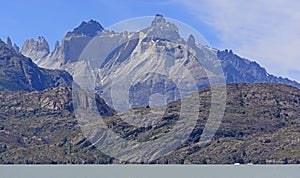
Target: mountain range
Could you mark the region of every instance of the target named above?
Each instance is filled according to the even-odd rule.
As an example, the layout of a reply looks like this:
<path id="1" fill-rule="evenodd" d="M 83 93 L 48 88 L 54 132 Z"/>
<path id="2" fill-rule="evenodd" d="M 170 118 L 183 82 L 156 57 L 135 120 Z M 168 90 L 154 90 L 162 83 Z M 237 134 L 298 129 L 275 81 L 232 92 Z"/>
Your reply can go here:
<path id="1" fill-rule="evenodd" d="M 300 88 L 300 84 L 287 78 L 277 77 L 268 73 L 265 69 L 255 62 L 242 58 L 235 54 L 230 50 L 221 51 L 196 42 L 194 36 L 190 35 L 186 40 L 182 38 L 176 25 L 168 21 L 161 15 L 156 15 L 149 27 L 136 32 L 116 32 L 109 30 L 105 30 L 98 22 L 91 20 L 87 22 L 83 22 L 76 28 L 72 31 L 67 33 L 63 39 L 61 45 L 57 42 L 53 51 L 49 53 L 49 45 L 43 36 L 36 39 L 26 40 L 22 48 L 21 53 L 30 58 L 40 66 L 50 69 L 58 69 L 65 70 L 73 76 L 75 82 L 81 86 L 88 87 L 98 93 L 110 106 L 115 105 L 121 110 L 136 107 L 149 105 L 148 98 L 157 93 L 164 95 L 165 100 L 164 104 L 168 103 L 199 89 L 217 83 L 237 83 L 241 82 L 252 83 L 278 83 L 290 85 Z M 114 101 L 111 95 L 112 91 L 117 99 L 129 95 L 129 101 Z M 185 85 L 184 92 L 179 89 L 177 85 Z M 122 92 L 123 91 L 129 91 L 129 94 Z M 182 92 L 180 97 L 178 92 Z M 184 79 L 180 79 L 182 75 Z"/>
<path id="2" fill-rule="evenodd" d="M 101 129 L 93 129 L 102 121 L 94 119 L 87 136 L 81 124 L 84 120 L 76 116 L 76 100 L 81 100 L 84 107 L 95 106 L 108 129 L 123 139 L 137 141 L 143 143 L 157 140 L 174 128 L 179 120 L 184 103 L 190 108 L 194 108 L 197 116 L 196 124 L 187 139 L 174 150 L 169 150 L 165 155 L 154 160 L 145 158 L 136 163 L 181 164 L 231 164 L 235 163 L 274 164 L 300 164 L 300 119 L 300 84 L 295 81 L 269 74 L 265 69 L 255 62 L 240 57 L 229 50 L 219 50 L 197 42 L 192 34 L 186 39 L 182 38 L 176 25 L 168 21 L 158 13 L 148 27 L 135 32 L 117 32 L 104 28 L 96 21 L 92 20 L 82 23 L 63 37 L 61 43 L 56 42 L 54 50 L 50 51 L 49 45 L 44 37 L 26 40 L 21 49 L 8 38 L 6 42 L 0 41 L 0 164 L 57 164 L 62 163 L 99 164 L 136 162 L 136 158 L 130 155 L 122 160 L 114 158 L 97 148 L 95 140 L 103 140 L 106 136 L 101 134 Z M 223 119 L 210 142 L 202 146 L 201 138 L 209 119 L 209 115 L 212 104 L 222 107 L 212 99 L 215 94 L 213 88 L 218 86 L 224 90 L 225 109 Z M 156 156 L 163 151 L 159 148 L 151 153 Z M 86 94 L 74 95 L 74 91 L 82 91 Z M 151 118 L 151 122 L 143 123 L 145 118 Z M 127 123 L 128 120 L 134 121 L 136 125 Z M 179 135 L 187 130 L 178 130 Z"/>

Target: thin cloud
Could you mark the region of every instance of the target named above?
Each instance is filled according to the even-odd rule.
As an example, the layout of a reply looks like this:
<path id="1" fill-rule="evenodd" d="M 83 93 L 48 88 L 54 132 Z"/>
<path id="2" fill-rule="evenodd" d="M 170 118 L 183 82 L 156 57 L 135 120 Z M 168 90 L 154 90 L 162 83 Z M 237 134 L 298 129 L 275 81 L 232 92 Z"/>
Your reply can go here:
<path id="1" fill-rule="evenodd" d="M 267 68 L 270 73 L 287 77 L 300 81 L 300 76 L 292 75 L 290 71 L 300 71 L 300 50 L 297 49 L 300 47 L 300 12 L 299 14 L 300 1 L 270 0 L 254 0 L 250 1 L 236 0 L 228 0 L 224 1 L 216 0 L 204 0 L 200 1 L 196 0 L 190 0 L 188 1 L 180 0 L 175 1 L 185 7 L 191 13 L 206 23 L 219 33 L 217 35 L 221 42 L 217 47 L 222 48 L 231 48 L 237 53 L 243 56 L 259 62 L 261 64 Z"/>

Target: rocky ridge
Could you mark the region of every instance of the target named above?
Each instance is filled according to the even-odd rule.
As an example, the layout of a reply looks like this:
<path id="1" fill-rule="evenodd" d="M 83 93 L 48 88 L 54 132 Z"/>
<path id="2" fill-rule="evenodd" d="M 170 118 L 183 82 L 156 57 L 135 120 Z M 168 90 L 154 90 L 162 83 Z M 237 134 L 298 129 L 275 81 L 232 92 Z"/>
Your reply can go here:
<path id="1" fill-rule="evenodd" d="M 30 59 L 24 56 L 20 53 L 15 50 L 10 44 L 7 44 L 0 40 L 0 90 L 23 91 L 32 91 L 36 90 L 40 91 L 48 88 L 60 86 L 71 86 L 73 81 L 72 77 L 66 71 L 45 69 L 39 67 Z"/>
<path id="2" fill-rule="evenodd" d="M 220 126 L 211 142 L 204 146 L 199 147 L 199 141 L 207 119 L 211 102 L 210 88 L 201 89 L 198 93 L 200 97 L 199 111 L 199 118 L 195 127 L 189 138 L 177 150 L 173 151 L 161 158 L 150 162 L 144 159 L 144 163 L 204 164 L 229 164 L 238 163 L 245 164 L 249 163 L 258 164 L 300 164 L 300 132 L 299 128 L 300 124 L 299 116 L 300 102 L 300 90 L 286 85 L 276 84 L 227 84 L 227 104 L 224 117 Z M 95 163 L 126 163 L 126 161 L 113 159 L 99 151 L 84 136 L 75 117 L 71 103 L 71 88 L 59 87 L 38 92 L 0 92 L 0 163 L 7 163 Z M 108 128 L 126 139 L 144 142 L 154 140 L 171 130 L 176 122 L 180 109 L 180 99 L 167 105 L 165 112 L 155 125 L 138 128 L 127 124 L 120 119 L 120 114 L 116 115 L 105 103 L 101 98 L 96 97 L 98 108 Z M 145 115 L 155 108 L 135 108 L 133 112 Z M 184 99 L 195 100 L 196 92 Z M 102 134 L 94 133 L 95 140 Z"/>
<path id="3" fill-rule="evenodd" d="M 97 22 L 92 20 L 88 22 L 84 22 L 72 31 L 67 33 L 63 39 L 61 46 L 57 41 L 54 51 L 44 57 L 37 59 L 36 57 L 42 51 L 27 56 L 34 58 L 38 65 L 46 68 L 55 69 L 63 69 L 70 73 L 73 77 L 75 82 L 86 87 L 94 86 L 93 90 L 105 99 L 108 104 L 112 106 L 113 99 L 109 95 L 114 87 L 111 83 L 118 83 L 120 77 L 125 76 L 136 75 L 136 77 L 129 77 L 133 85 L 122 90 L 129 91 L 129 103 L 124 106 L 119 106 L 122 108 L 145 106 L 149 105 L 149 99 L 153 94 L 158 93 L 165 96 L 166 103 L 179 99 L 178 90 L 178 84 L 185 82 L 185 86 L 190 86 L 192 81 L 184 81 L 179 78 L 182 76 L 192 75 L 194 86 L 186 89 L 185 94 L 215 83 L 223 83 L 223 76 L 226 83 L 237 83 L 242 82 L 251 83 L 270 82 L 286 84 L 300 88 L 300 84 L 287 78 L 277 77 L 268 73 L 265 69 L 255 62 L 241 58 L 231 51 L 226 50 L 222 51 L 197 43 L 193 35 L 190 35 L 188 39 L 183 39 L 179 34 L 179 30 L 175 24 L 167 21 L 162 15 L 158 14 L 154 17 L 152 22 L 148 27 L 137 32 L 115 32 L 106 30 Z M 83 52 L 83 50 L 93 37 L 97 43 L 89 44 L 96 47 L 89 51 Z M 190 74 L 178 73 L 182 65 L 188 70 Z M 141 75 L 137 75 L 142 71 L 148 71 Z M 144 54 L 152 54 L 147 57 Z"/>

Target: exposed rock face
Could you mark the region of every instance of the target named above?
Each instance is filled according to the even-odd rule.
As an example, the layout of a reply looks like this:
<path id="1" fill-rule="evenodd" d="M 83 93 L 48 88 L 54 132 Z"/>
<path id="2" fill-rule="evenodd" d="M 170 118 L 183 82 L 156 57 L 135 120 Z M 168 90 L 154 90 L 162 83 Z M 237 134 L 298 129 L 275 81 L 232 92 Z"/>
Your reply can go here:
<path id="1" fill-rule="evenodd" d="M 45 38 L 41 36 L 39 36 L 38 39 L 30 39 L 25 41 L 22 47 L 21 53 L 25 56 L 31 58 L 34 62 L 39 63 L 39 61 L 45 58 L 50 52 L 49 45 Z"/>
<path id="2" fill-rule="evenodd" d="M 10 38 L 11 37 L 7 37 L 7 41 L 6 42 L 9 47 L 12 47 L 12 42 Z"/>
<path id="3" fill-rule="evenodd" d="M 279 164 L 288 163 L 300 163 L 299 149 L 300 143 L 300 132 L 299 128 L 300 124 L 300 114 L 297 112 L 300 108 L 300 90 L 291 86 L 276 84 L 251 84 L 241 83 L 227 85 L 227 104 L 224 117 L 220 126 L 214 137 L 210 143 L 203 147 L 198 145 L 207 120 L 211 103 L 211 93 L 209 87 L 199 90 L 200 101 L 199 108 L 199 119 L 187 142 L 179 149 L 152 163 L 177 164 L 232 164 L 237 162 L 242 164 L 251 163 L 258 164 L 275 163 Z M 130 126 L 121 120 L 116 119 L 108 124 L 114 124 L 113 130 L 126 138 L 132 138 L 143 141 L 155 139 L 160 137 L 162 133 L 168 132 L 178 117 L 181 105 L 179 100 L 169 104 L 164 115 L 156 124 L 149 127 L 142 128 Z M 140 108 L 133 111 L 137 113 L 141 113 L 144 116 L 149 113 L 149 108 Z M 190 94 L 186 99 L 191 100 L 196 100 Z M 155 115 L 152 119 L 156 119 Z"/>
<path id="4" fill-rule="evenodd" d="M 14 43 L 13 45 L 11 40 L 10 37 L 7 37 L 7 39 L 6 43 L 9 47 L 13 48 L 16 52 L 20 52 L 19 49 L 19 47 Z"/>
<path id="5" fill-rule="evenodd" d="M 131 34 L 132 38 L 129 39 L 115 48 L 112 52 L 108 53 L 108 56 L 100 68 L 101 74 L 100 78 L 102 83 L 99 85 L 102 91 L 101 96 L 106 100 L 109 105 L 113 105 L 113 98 L 111 98 L 111 91 L 115 91 L 112 97 L 120 98 L 124 98 L 124 91 L 129 91 L 129 101 L 127 106 L 119 106 L 122 110 L 129 106 L 133 108 L 136 107 L 145 106 L 149 105 L 149 98 L 155 94 L 160 94 L 164 96 L 166 100 L 165 104 L 180 98 L 180 95 L 184 96 L 190 92 L 197 90 L 198 87 L 208 86 L 209 84 L 206 73 L 203 68 L 199 63 L 198 58 L 194 57 L 192 49 L 190 49 L 182 43 L 178 43 L 169 39 L 164 37 L 165 34 L 170 34 L 163 31 L 157 35 L 155 33 L 158 31 L 152 31 L 150 26 L 150 30 L 147 29 L 139 33 Z M 173 40 L 184 40 L 177 36 Z M 180 89 L 185 91 L 185 93 L 180 93 Z M 179 89 L 180 85 L 185 86 L 183 90 L 183 87 Z M 208 57 L 204 55 L 201 57 L 205 58 Z M 178 34 L 175 29 L 174 33 Z M 213 59 L 217 59 L 215 55 Z M 132 85 L 127 86 L 128 83 Z"/>
<path id="6" fill-rule="evenodd" d="M 300 90 L 289 86 L 277 84 L 242 84 L 227 84 L 227 104 L 225 115 L 219 128 L 212 141 L 204 147 L 197 146 L 207 120 L 211 102 L 211 92 L 209 87 L 199 90 L 200 101 L 199 106 L 199 119 L 190 137 L 180 148 L 161 158 L 151 163 L 198 164 L 209 164 L 213 163 L 222 164 L 244 163 L 265 164 L 277 164 L 300 163 L 300 129 L 300 113 Z M 0 92 L 0 163 L 101 163 L 119 163 L 119 161 L 108 157 L 95 148 L 84 136 L 73 113 L 71 88 L 65 87 L 59 87 L 37 92 Z M 130 117 L 127 112 L 117 115 L 113 115 L 115 112 L 107 106 L 101 98 L 95 96 L 98 109 L 109 129 L 122 137 L 130 140 L 147 141 L 155 140 L 165 133 L 170 131 L 176 123 L 182 105 L 180 100 L 168 104 L 165 113 L 161 116 L 153 114 L 153 119 L 158 119 L 155 125 L 144 127 L 138 127 L 130 125 L 122 120 L 120 116 Z M 133 113 L 147 115 L 153 108 L 134 108 Z M 194 100 L 194 93 L 184 99 Z M 94 132 L 95 140 L 102 134 Z M 143 163 L 148 163 L 146 159 Z"/>
<path id="7" fill-rule="evenodd" d="M 15 94 L 11 92 L 1 92 L 0 97 L 2 105 L 1 106 L 1 112 L 6 113 L 13 114 L 14 112 L 18 113 L 19 112 L 23 112 L 27 114 L 31 114 L 35 111 L 49 111 L 49 116 L 53 111 L 53 113 L 58 112 L 60 113 L 66 110 L 73 113 L 72 98 L 72 87 L 60 87 L 50 88 L 39 92 L 35 91 L 31 92 L 14 92 Z M 102 111 L 104 116 L 109 116 L 113 115 L 114 111 L 106 105 L 106 103 L 100 97 L 94 97 L 98 104 L 98 106 Z M 86 103 L 90 102 L 87 98 Z M 18 102 L 12 102 L 16 100 Z"/>
<path id="8" fill-rule="evenodd" d="M 254 83 L 264 82 L 269 83 L 280 83 L 289 85 L 294 86 L 298 88 L 300 88 L 300 84 L 295 81 L 292 81 L 286 78 L 278 77 L 275 76 L 267 73 L 267 71 L 256 63 L 257 62 L 247 60 L 240 57 L 235 54 L 231 51 L 226 50 L 224 51 L 218 51 L 217 54 L 219 59 L 220 59 L 223 69 L 225 73 L 226 79 L 228 83 L 237 83 L 241 82 Z"/>
<path id="9" fill-rule="evenodd" d="M 94 21 L 84 22 L 72 31 L 67 33 L 61 44 L 56 42 L 54 51 L 50 52 L 48 43 L 43 37 L 26 41 L 23 46 L 21 52 L 25 55 L 34 59 L 37 64 L 51 69 L 41 69 L 28 58 L 19 53 L 16 45 L 8 38 L 6 44 L 0 40 L 0 163 L 118 163 L 118 160 L 114 160 L 95 148 L 83 135 L 73 112 L 72 97 L 72 89 L 64 86 L 70 86 L 73 78 L 66 72 L 52 69 L 67 69 L 80 84 L 97 84 L 89 87 L 99 93 L 107 103 L 97 95 L 92 101 L 80 95 L 76 96 L 87 106 L 96 101 L 99 112 L 103 117 L 107 127 L 123 138 L 130 140 L 147 141 L 155 140 L 165 133 L 170 131 L 178 119 L 181 107 L 181 97 L 193 103 L 198 92 L 188 95 L 199 88 L 199 119 L 188 140 L 179 149 L 151 163 L 174 163 L 178 164 L 189 163 L 262 163 L 300 163 L 300 119 L 300 90 L 290 86 L 270 83 L 271 82 L 288 84 L 300 88 L 298 83 L 268 74 L 266 70 L 256 63 L 240 57 L 227 50 L 219 51 L 197 43 L 191 34 L 186 41 L 180 37 L 176 25 L 166 21 L 162 15 L 157 15 L 150 26 L 138 32 L 119 32 L 105 31 L 99 23 Z M 240 83 L 227 85 L 227 105 L 222 123 L 211 143 L 203 147 L 198 147 L 199 140 L 206 124 L 211 103 L 211 93 L 210 88 L 203 88 L 210 85 L 207 76 L 214 76 L 217 82 L 223 76 L 215 70 L 214 60 L 220 60 L 227 83 Z M 112 96 L 119 100 L 125 90 L 129 92 L 128 101 L 133 111 L 141 116 L 145 116 L 153 109 L 149 100 L 155 94 L 163 95 L 165 100 L 162 105 L 167 103 L 165 112 L 149 115 L 155 120 L 155 124 L 139 127 L 127 123 L 119 117 L 132 117 L 128 110 L 115 115 L 115 111 L 109 107 L 117 103 L 112 103 Z M 100 42 L 97 47 L 97 58 L 91 55 L 79 60 L 79 56 L 84 48 L 94 37 L 98 37 Z M 194 78 L 195 85 L 190 85 L 185 80 L 190 75 Z M 97 130 L 91 133 L 94 138 L 99 140 L 101 133 Z M 178 82 L 184 87 L 185 91 L 184 95 L 178 91 Z M 183 65 L 190 73 L 175 73 L 181 70 Z M 255 83 L 263 82 L 259 84 L 247 84 L 239 82 Z M 116 88 L 115 92 L 111 95 L 112 87 Z M 33 91 L 35 92 L 20 92 L 15 90 Z M 143 54 L 151 54 L 142 58 Z M 169 53 L 169 58 L 163 55 Z M 119 82 L 123 85 L 113 85 Z M 149 159 L 144 161 L 149 164 Z M 171 73 L 162 73 L 166 71 Z"/>
<path id="10" fill-rule="evenodd" d="M 210 52 L 211 49 L 206 48 L 202 50 L 203 46 L 199 49 L 194 43 L 193 49 L 186 45 L 185 40 L 180 37 L 176 25 L 167 21 L 163 16 L 157 15 L 149 27 L 137 32 L 124 32 L 116 33 L 108 31 L 104 31 L 97 36 L 98 43 L 97 48 L 93 51 L 98 51 L 96 55 L 95 52 L 87 53 L 83 61 L 73 61 L 61 67 L 71 73 L 78 84 L 85 84 L 87 80 L 88 72 L 89 71 L 90 76 L 95 76 L 96 81 L 97 91 L 106 101 L 111 107 L 113 103 L 110 93 L 113 88 L 119 88 L 120 92 L 116 91 L 116 98 L 121 98 L 122 91 L 129 91 L 129 102 L 125 103 L 128 106 L 119 106 L 123 110 L 129 107 L 134 107 L 145 106 L 149 105 L 149 99 L 152 95 L 157 93 L 165 96 L 166 103 L 177 99 L 185 95 L 202 87 L 210 85 L 207 74 L 203 68 L 207 66 L 199 65 L 199 61 L 209 61 L 218 60 L 216 54 Z M 127 86 L 117 82 L 122 82 L 122 80 L 132 84 L 132 85 L 126 88 L 117 87 L 112 85 L 117 83 L 121 86 Z M 186 84 L 185 93 L 179 93 L 178 85 L 182 85 Z M 222 78 L 221 74 L 208 73 L 217 78 Z M 203 52 L 199 58 L 197 55 L 195 49 Z M 188 80 L 188 75 L 194 77 L 194 81 Z M 185 74 L 183 68 L 185 68 Z M 195 82 L 195 84 L 190 83 Z"/>
<path id="11" fill-rule="evenodd" d="M 10 90 L 14 91 L 18 90 L 25 91 L 43 90 L 47 88 L 61 86 L 68 86 L 72 85 L 72 77 L 66 71 L 45 69 L 40 68 L 28 58 L 17 52 L 11 47 L 6 44 L 0 40 L 0 90 Z"/>
<path id="12" fill-rule="evenodd" d="M 65 64 L 71 62 L 77 62 L 78 58 L 79 58 L 82 51 L 93 37 L 94 37 L 104 30 L 102 26 L 97 22 L 93 20 L 88 21 L 90 22 L 82 22 L 80 26 L 76 28 L 71 32 L 68 32 L 64 38 L 62 42 L 62 49 L 63 59 L 62 64 Z"/>
<path id="13" fill-rule="evenodd" d="M 142 31 L 147 34 L 147 37 L 152 38 L 158 38 L 166 40 L 170 40 L 175 42 L 179 41 L 178 42 L 183 41 L 180 36 L 176 25 L 170 22 L 167 22 L 165 18 L 162 15 L 158 14 L 157 14 L 151 24 L 151 26 L 143 30 Z"/>
<path id="14" fill-rule="evenodd" d="M 15 163 L 23 164 L 42 163 L 47 163 L 51 164 L 56 163 L 110 163 L 112 159 L 103 154 L 89 143 L 80 131 L 77 120 L 74 118 L 72 102 L 72 89 L 68 87 L 57 87 L 38 92 L 0 92 L 0 153 L 0 164 Z M 114 111 L 109 108 L 101 98 L 96 97 L 96 102 L 100 112 L 104 116 L 111 116 Z"/>
<path id="15" fill-rule="evenodd" d="M 91 20 L 87 22 L 82 22 L 79 27 L 76 28 L 72 31 L 67 33 L 65 37 L 62 40 L 62 44 L 60 47 L 59 42 L 56 42 L 54 50 L 50 53 L 49 50 L 49 46 L 44 37 L 40 37 L 36 40 L 32 39 L 26 41 L 22 48 L 22 54 L 28 57 L 33 59 L 35 63 L 42 67 L 52 69 L 63 69 L 67 68 L 64 65 L 68 63 L 77 62 L 80 55 L 82 51 L 92 38 L 99 34 L 104 29 L 97 21 Z"/>
<path id="16" fill-rule="evenodd" d="M 72 32 L 68 32 L 66 36 L 66 38 L 73 36 L 89 36 L 93 37 L 97 35 L 102 31 L 105 29 L 96 21 L 92 20 L 91 20 L 87 22 L 82 22 L 79 27 L 75 28 Z"/>
<path id="17" fill-rule="evenodd" d="M 196 147 L 198 145 L 184 147 L 158 161 L 162 163 L 184 163 L 203 164 L 234 163 L 275 164 L 300 163 L 299 149 L 300 143 L 300 132 L 299 128 L 300 122 L 300 116 L 297 111 L 300 107 L 300 90 L 291 86 L 276 84 L 249 84 L 242 83 L 238 84 L 231 84 L 227 85 L 227 103 L 225 115 L 213 141 L 203 148 Z M 209 98 L 209 91 L 203 89 L 198 92 L 203 99 L 201 103 L 203 106 L 199 114 L 201 119 L 207 117 L 207 111 L 205 108 L 210 105 Z M 195 139 L 198 140 L 197 135 L 202 133 L 205 120 L 200 119 L 195 129 L 192 133 L 193 137 L 190 141 L 195 143 Z"/>
<path id="18" fill-rule="evenodd" d="M 158 14 L 153 20 L 150 26 L 137 32 L 116 32 L 105 30 L 97 21 L 82 22 L 79 27 L 75 28 L 72 32 L 68 32 L 62 41 L 61 46 L 57 41 L 54 51 L 36 61 L 39 66 L 52 69 L 63 69 L 70 73 L 73 77 L 76 83 L 84 85 L 89 82 L 93 82 L 94 90 L 104 98 L 108 104 L 112 106 L 112 99 L 110 95 L 113 84 L 121 80 L 119 79 L 127 75 L 132 85 L 123 89 L 129 92 L 129 102 L 126 103 L 132 107 L 146 106 L 149 105 L 149 99 L 153 94 L 157 93 L 165 96 L 167 102 L 178 99 L 178 83 L 185 82 L 180 77 L 187 78 L 188 74 L 176 73 L 183 66 L 187 69 L 194 80 L 195 86 L 191 87 L 185 89 L 187 94 L 200 88 L 208 86 L 215 83 L 222 83 L 223 76 L 227 83 L 235 83 L 244 82 L 251 83 L 264 82 L 268 83 L 270 82 L 287 84 L 300 88 L 300 83 L 268 74 L 267 71 L 256 63 L 240 57 L 227 50 L 223 51 L 216 50 L 201 44 L 197 44 L 193 35 L 186 40 L 180 37 L 177 26 L 172 23 L 167 21 L 163 16 Z M 87 44 L 96 36 L 98 43 L 89 53 L 79 58 Z M 131 77 L 140 71 L 148 71 L 143 76 Z M 168 71 L 169 73 L 161 75 L 162 71 Z M 219 68 L 223 69 L 224 75 L 220 72 Z M 35 58 L 36 54 L 28 55 L 29 56 Z M 186 81 L 185 86 L 190 86 Z M 173 79 L 167 78 L 173 75 Z M 122 94 L 120 91 L 115 93 Z M 221 62 L 221 66 L 217 61 Z"/>
<path id="19" fill-rule="evenodd" d="M 20 52 L 20 51 L 19 47 L 15 44 L 14 43 L 13 48 L 16 52 Z"/>

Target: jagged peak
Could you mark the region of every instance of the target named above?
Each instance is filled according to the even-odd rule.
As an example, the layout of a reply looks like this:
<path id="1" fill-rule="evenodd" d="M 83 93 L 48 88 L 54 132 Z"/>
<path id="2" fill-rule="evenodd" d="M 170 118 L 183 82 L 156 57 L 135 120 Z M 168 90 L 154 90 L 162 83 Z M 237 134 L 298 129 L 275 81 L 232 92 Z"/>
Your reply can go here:
<path id="1" fill-rule="evenodd" d="M 38 36 L 37 40 L 42 42 L 46 41 L 44 42 L 47 42 L 45 38 L 42 36 Z"/>
<path id="2" fill-rule="evenodd" d="M 35 39 L 33 38 L 28 39 L 24 42 L 26 43 L 27 42 L 35 42 L 41 44 L 48 44 L 47 39 L 46 41 L 45 37 L 41 36 L 37 36 L 39 37 Z"/>
<path id="3" fill-rule="evenodd" d="M 191 34 L 190 34 L 187 40 L 187 44 L 191 46 L 194 46 L 195 44 L 195 37 Z"/>
<path id="4" fill-rule="evenodd" d="M 12 46 L 12 42 L 10 38 L 10 37 L 7 37 L 7 39 L 6 44 L 11 47 L 14 47 Z"/>
<path id="5" fill-rule="evenodd" d="M 88 21 L 89 22 L 84 21 L 77 27 L 73 30 L 77 30 L 84 27 L 85 26 L 92 25 L 96 25 L 102 28 L 103 30 L 103 28 L 100 24 L 100 23 L 92 19 Z"/>
<path id="6" fill-rule="evenodd" d="M 67 37 L 69 37 L 75 35 L 75 36 L 80 35 L 91 36 L 95 36 L 100 32 L 104 30 L 104 29 L 99 22 L 96 21 L 91 19 L 91 20 L 87 22 L 85 21 L 82 22 L 78 27 L 74 28 L 75 29 L 71 32 L 68 32 L 66 36 Z"/>
<path id="7" fill-rule="evenodd" d="M 16 43 L 14 43 L 13 48 L 16 52 L 20 52 L 20 50 L 19 45 L 18 47 Z"/>
<path id="8" fill-rule="evenodd" d="M 3 40 L 0 39 L 0 56 L 1 58 L 9 56 L 9 57 L 17 55 L 17 56 L 20 55 L 19 52 L 15 50 L 13 46 L 11 46 L 3 41 Z"/>
<path id="9" fill-rule="evenodd" d="M 55 44 L 54 50 L 58 48 L 60 45 L 59 41 L 56 41 Z"/>
<path id="10" fill-rule="evenodd" d="M 34 49 L 39 51 L 46 50 L 48 54 L 50 49 L 49 46 L 49 45 L 46 39 L 42 36 L 38 36 L 37 40 L 32 38 L 25 41 L 22 47 L 22 52 L 23 52 L 29 49 L 30 50 Z"/>
<path id="11" fill-rule="evenodd" d="M 54 47 L 53 52 L 52 50 L 51 55 L 53 55 L 55 53 L 59 52 L 61 46 L 60 45 L 59 41 L 56 41 Z"/>
<path id="12" fill-rule="evenodd" d="M 163 23 L 167 23 L 166 19 L 164 18 L 162 14 L 156 14 L 154 20 L 152 22 L 151 26 L 155 26 L 160 24 Z"/>
<path id="13" fill-rule="evenodd" d="M 10 46 L 1 39 L 0 40 L 0 48 L 12 48 Z"/>
<path id="14" fill-rule="evenodd" d="M 174 31 L 178 32 L 178 27 L 173 23 L 169 22 L 165 19 L 163 15 L 159 14 L 156 14 L 151 24 L 151 26 L 153 29 L 160 30 L 165 30 Z"/>
<path id="15" fill-rule="evenodd" d="M 0 50 L 2 47 L 3 46 L 7 44 L 3 41 L 2 40 L 0 37 Z"/>
<path id="16" fill-rule="evenodd" d="M 21 54 L 22 54 L 27 57 L 31 58 L 35 62 L 40 60 L 47 56 L 50 52 L 49 44 L 43 36 L 38 36 L 38 38 L 36 39 L 31 38 L 31 39 L 26 40 L 23 45 L 21 50 Z"/>
<path id="17" fill-rule="evenodd" d="M 151 26 L 143 30 L 142 31 L 146 33 L 148 37 L 153 38 L 159 38 L 171 40 L 176 41 L 180 39 L 182 39 L 181 38 L 178 31 L 178 27 L 173 23 L 169 22 L 160 14 L 156 14 L 151 24 Z"/>

